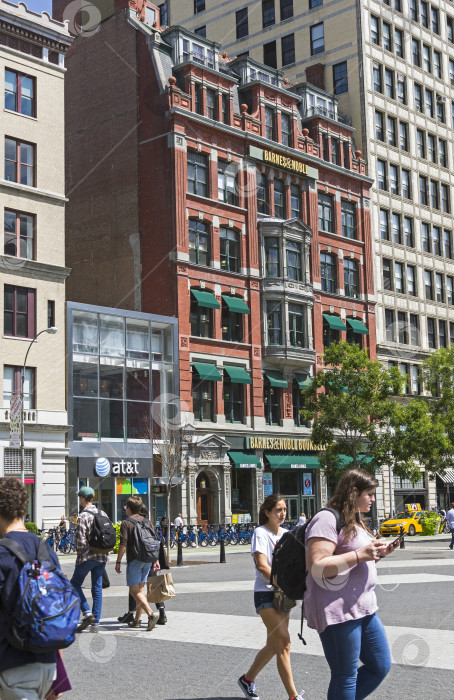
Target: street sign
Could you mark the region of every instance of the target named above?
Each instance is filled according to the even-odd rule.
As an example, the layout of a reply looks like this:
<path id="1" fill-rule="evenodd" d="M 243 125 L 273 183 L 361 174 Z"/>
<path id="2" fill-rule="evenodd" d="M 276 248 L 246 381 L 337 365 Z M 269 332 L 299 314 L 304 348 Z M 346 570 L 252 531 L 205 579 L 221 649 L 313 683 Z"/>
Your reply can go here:
<path id="1" fill-rule="evenodd" d="M 9 447 L 17 448 L 21 446 L 21 423 L 22 401 L 21 395 L 17 394 L 12 394 L 10 401 L 10 436 Z"/>

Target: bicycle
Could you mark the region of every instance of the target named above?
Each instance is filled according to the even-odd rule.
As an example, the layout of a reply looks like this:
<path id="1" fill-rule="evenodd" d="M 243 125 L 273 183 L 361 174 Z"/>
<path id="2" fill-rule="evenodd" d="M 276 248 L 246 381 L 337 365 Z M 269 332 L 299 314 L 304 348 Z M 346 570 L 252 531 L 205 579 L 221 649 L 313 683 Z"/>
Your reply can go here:
<path id="1" fill-rule="evenodd" d="M 67 553 L 76 552 L 76 546 L 75 542 L 71 539 L 70 533 L 65 531 L 60 541 L 57 545 L 60 552 Z"/>

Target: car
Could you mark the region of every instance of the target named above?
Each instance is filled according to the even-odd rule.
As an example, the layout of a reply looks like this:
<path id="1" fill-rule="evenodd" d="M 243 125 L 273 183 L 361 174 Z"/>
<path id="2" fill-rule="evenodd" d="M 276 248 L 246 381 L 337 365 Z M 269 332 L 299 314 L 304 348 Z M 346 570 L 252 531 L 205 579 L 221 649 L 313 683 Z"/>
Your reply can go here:
<path id="1" fill-rule="evenodd" d="M 411 536 L 422 532 L 422 526 L 420 522 L 420 519 L 422 515 L 428 512 L 423 510 L 410 510 L 399 513 L 392 518 L 384 521 L 380 527 L 380 534 L 385 537 L 393 535 L 399 535 L 401 526 L 403 528 L 403 532 Z"/>

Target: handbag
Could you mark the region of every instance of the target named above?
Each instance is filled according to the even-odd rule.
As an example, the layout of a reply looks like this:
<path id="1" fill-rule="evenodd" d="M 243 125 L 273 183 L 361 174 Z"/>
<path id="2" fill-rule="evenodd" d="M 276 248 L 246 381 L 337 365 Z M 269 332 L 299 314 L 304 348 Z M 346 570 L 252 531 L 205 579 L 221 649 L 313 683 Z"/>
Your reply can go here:
<path id="1" fill-rule="evenodd" d="M 147 589 L 147 599 L 149 603 L 160 603 L 175 597 L 175 589 L 171 573 L 166 574 L 153 576 L 148 578 Z"/>
<path id="2" fill-rule="evenodd" d="M 273 594 L 273 607 L 279 612 L 287 612 L 296 606 L 296 601 L 291 599 L 287 597 L 281 589 L 275 587 Z"/>

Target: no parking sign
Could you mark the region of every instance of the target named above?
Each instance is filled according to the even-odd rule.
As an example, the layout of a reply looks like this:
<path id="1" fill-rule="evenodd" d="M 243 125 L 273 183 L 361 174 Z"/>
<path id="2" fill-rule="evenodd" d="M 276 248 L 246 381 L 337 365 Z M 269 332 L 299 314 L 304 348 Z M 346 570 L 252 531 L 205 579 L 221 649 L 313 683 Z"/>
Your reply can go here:
<path id="1" fill-rule="evenodd" d="M 312 496 L 312 474 L 310 473 L 303 473 L 303 494 L 306 496 Z"/>

